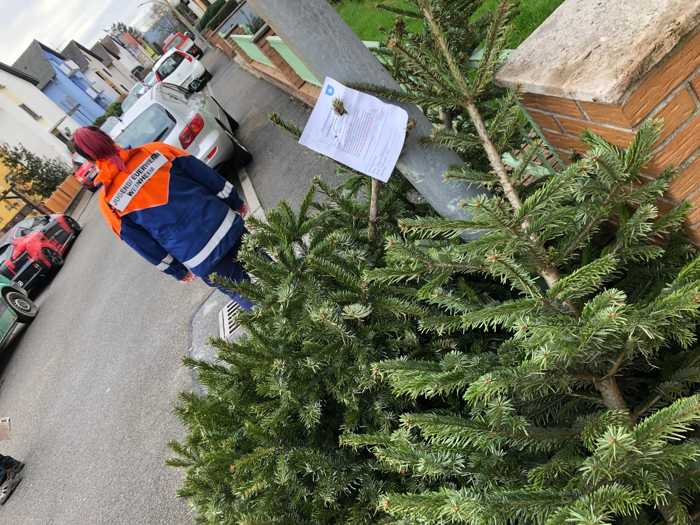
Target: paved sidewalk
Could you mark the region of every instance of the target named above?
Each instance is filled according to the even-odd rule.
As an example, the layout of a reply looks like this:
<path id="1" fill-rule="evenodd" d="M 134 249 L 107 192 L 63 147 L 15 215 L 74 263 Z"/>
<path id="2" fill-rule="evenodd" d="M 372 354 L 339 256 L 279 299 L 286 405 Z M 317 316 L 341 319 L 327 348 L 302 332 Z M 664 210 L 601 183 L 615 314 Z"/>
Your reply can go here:
<path id="1" fill-rule="evenodd" d="M 333 184 L 339 182 L 335 163 L 299 145 L 293 137 L 270 122 L 268 116 L 272 112 L 277 112 L 285 119 L 303 128 L 310 113 L 310 109 L 278 88 L 252 75 L 217 51 L 212 49 L 205 57 L 206 67 L 216 75 L 209 86 L 215 98 L 240 124 L 237 135 L 254 156 L 254 161 L 246 170 L 263 208 L 272 208 L 285 199 L 293 208 L 300 204 L 308 189 L 312 179 L 317 176 Z M 244 177 L 240 183 L 246 184 Z"/>

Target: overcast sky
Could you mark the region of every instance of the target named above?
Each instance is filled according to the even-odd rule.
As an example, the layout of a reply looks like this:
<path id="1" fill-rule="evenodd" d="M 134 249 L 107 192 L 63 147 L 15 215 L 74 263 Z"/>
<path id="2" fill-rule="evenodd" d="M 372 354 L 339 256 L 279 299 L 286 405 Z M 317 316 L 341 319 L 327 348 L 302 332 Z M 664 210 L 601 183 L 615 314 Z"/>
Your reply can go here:
<path id="1" fill-rule="evenodd" d="M 104 35 L 103 29 L 109 27 L 113 22 L 122 21 L 130 25 L 137 25 L 142 30 L 150 7 L 137 7 L 144 0 L 0 0 L 0 19 L 3 23 L 3 30 L 0 34 L 0 61 L 11 65 L 34 38 L 59 51 L 71 40 L 75 40 L 90 48 L 97 39 Z"/>

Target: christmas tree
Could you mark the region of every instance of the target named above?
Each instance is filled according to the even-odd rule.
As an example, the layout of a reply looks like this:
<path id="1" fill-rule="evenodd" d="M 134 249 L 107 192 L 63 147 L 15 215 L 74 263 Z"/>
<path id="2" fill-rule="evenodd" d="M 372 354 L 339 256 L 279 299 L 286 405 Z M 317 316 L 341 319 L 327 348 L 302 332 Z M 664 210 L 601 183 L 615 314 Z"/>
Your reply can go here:
<path id="1" fill-rule="evenodd" d="M 371 455 L 339 446 L 339 436 L 345 431 L 388 431 L 397 423 L 396 415 L 407 408 L 405 401 L 395 398 L 371 371 L 374 361 L 415 353 L 427 339 L 418 334 L 418 324 L 405 318 L 416 313 L 414 303 L 403 287 L 370 284 L 363 275 L 384 260 L 382 238 L 370 243 L 368 232 L 367 178 L 350 175 L 346 183 L 334 189 L 318 180 L 296 213 L 285 203 L 268 212 L 266 223 L 251 219 L 241 258 L 255 282 L 235 287 L 257 304 L 255 310 L 238 317 L 246 335 L 233 341 L 215 341 L 220 361 L 214 364 L 187 360 L 209 392 L 204 396 L 184 393 L 177 411 L 190 432 L 184 443 L 171 443 L 177 455 L 169 464 L 187 469 L 187 478 L 179 495 L 189 498 L 202 523 L 377 523 L 376 503 L 381 493 L 411 487 L 410 479 L 377 471 Z M 409 188 L 397 178 L 383 188 L 380 199 L 380 221 L 386 233 L 397 232 L 394 217 L 410 217 L 422 208 L 405 199 Z"/>
<path id="2" fill-rule="evenodd" d="M 344 434 L 343 443 L 356 450 L 370 449 L 387 472 L 410 473 L 420 489 L 386 494 L 380 507 L 402 523 L 537 524 L 692 523 L 700 517 L 700 397 L 696 394 L 700 376 L 697 328 L 700 299 L 700 261 L 680 231 L 688 206 L 659 207 L 674 172 L 671 168 L 650 182 L 643 174 L 659 135 L 659 123 L 645 122 L 627 149 L 615 147 L 590 132 L 582 137 L 589 150 L 569 167 L 533 176 L 528 167 L 541 150 L 534 148 L 522 157 L 518 169 L 508 169 L 501 158 L 511 134 L 488 124 L 480 105 L 487 94 L 505 42 L 509 5 L 502 2 L 486 32 L 482 63 L 476 68 L 467 60 L 462 45 L 463 27 L 454 28 L 449 1 L 415 0 L 416 13 L 423 15 L 430 37 L 418 46 L 404 38 L 392 46 L 414 72 L 424 71 L 423 81 L 400 93 L 382 93 L 426 106 L 438 102 L 469 122 L 448 141 L 441 130 L 432 139 L 447 145 L 464 144 L 476 137 L 488 162 L 487 170 L 468 166 L 453 170 L 452 177 L 491 188 L 493 193 L 465 203 L 472 216 L 467 222 L 425 217 L 399 220 L 402 233 L 387 240 L 387 267 L 369 270 L 369 283 L 388 285 L 411 284 L 427 310 L 417 317 L 422 333 L 442 337 L 446 348 L 439 357 L 384 359 L 374 368 L 399 397 L 425 408 L 403 413 L 400 425 L 391 432 Z M 464 244 L 458 239 L 466 232 L 481 232 L 478 239 Z M 479 2 L 455 2 L 467 10 Z"/>

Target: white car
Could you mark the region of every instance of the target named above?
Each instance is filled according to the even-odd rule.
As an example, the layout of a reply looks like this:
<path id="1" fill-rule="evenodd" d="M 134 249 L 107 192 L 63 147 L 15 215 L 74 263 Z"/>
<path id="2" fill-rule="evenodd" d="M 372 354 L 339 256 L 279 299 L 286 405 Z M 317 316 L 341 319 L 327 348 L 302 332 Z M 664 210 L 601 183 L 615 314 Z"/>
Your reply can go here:
<path id="1" fill-rule="evenodd" d="M 252 159 L 252 155 L 233 135 L 239 124 L 210 96 L 203 93 L 192 93 L 181 87 L 165 83 L 159 83 L 139 98 L 127 112 L 123 114 L 109 134 L 119 145 L 125 148 L 135 147 L 152 142 L 163 142 L 185 150 L 214 169 L 219 168 L 229 160 L 233 160 L 236 167 L 246 166 Z"/>
<path id="2" fill-rule="evenodd" d="M 139 82 L 134 85 L 125 98 L 121 103 L 122 112 L 128 111 L 134 104 L 150 87 L 143 83 Z"/>
<path id="3" fill-rule="evenodd" d="M 201 91 L 212 77 L 199 60 L 185 52 L 175 48 L 166 52 L 154 65 L 153 70 L 157 82 L 165 82 L 183 87 L 192 91 Z"/>

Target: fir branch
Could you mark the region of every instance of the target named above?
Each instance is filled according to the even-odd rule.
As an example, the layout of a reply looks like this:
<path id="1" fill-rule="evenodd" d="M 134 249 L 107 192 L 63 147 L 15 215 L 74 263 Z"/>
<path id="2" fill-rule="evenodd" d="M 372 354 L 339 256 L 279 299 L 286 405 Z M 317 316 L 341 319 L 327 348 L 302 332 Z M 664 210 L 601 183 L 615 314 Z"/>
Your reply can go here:
<path id="1" fill-rule="evenodd" d="M 295 139 L 299 139 L 302 133 L 301 129 L 296 125 L 284 120 L 278 113 L 273 113 L 268 114 L 268 117 L 272 123 L 290 133 Z"/>

